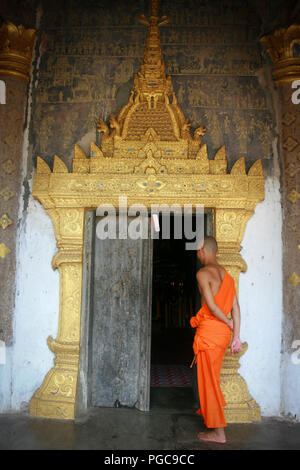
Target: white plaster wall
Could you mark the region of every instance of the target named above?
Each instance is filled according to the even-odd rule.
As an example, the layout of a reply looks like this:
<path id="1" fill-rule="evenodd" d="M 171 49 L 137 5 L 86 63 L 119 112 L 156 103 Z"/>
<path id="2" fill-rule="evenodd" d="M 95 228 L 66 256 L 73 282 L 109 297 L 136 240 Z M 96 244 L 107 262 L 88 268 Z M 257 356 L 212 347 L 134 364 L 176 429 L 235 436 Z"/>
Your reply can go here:
<path id="1" fill-rule="evenodd" d="M 246 381 L 251 395 L 261 407 L 262 416 L 280 415 L 280 398 L 281 380 L 280 371 L 281 349 L 282 299 L 282 240 L 281 236 L 282 222 L 280 186 L 277 178 L 268 176 L 265 180 L 265 200 L 256 206 L 255 213 L 248 222 L 242 244 L 241 254 L 248 267 L 246 273 L 241 273 L 239 288 L 239 301 L 241 309 L 241 340 L 248 342 L 248 350 L 240 360 L 241 366 L 239 371 Z"/>
<path id="2" fill-rule="evenodd" d="M 300 422 L 300 349 L 299 345 L 291 350 L 290 353 L 285 353 L 282 358 L 282 366 L 281 370 L 282 374 L 282 384 L 281 407 L 281 411 L 283 415 L 293 419 Z"/>
<path id="3" fill-rule="evenodd" d="M 59 276 L 57 270 L 53 271 L 51 267 L 51 261 L 54 254 L 57 250 L 52 221 L 41 205 L 30 196 L 27 216 L 20 220 L 17 260 L 16 302 L 14 316 L 14 343 L 10 348 L 6 348 L 6 365 L 0 365 L 0 412 L 20 409 L 22 402 L 28 403 L 36 389 L 40 386 L 46 374 L 53 365 L 54 354 L 49 350 L 46 341 L 47 337 L 51 335 L 55 338 L 57 334 L 59 301 Z"/>
<path id="4" fill-rule="evenodd" d="M 5 363 L 0 363 L 0 412 L 8 411 L 11 407 L 11 385 L 12 369 L 11 365 L 12 363 L 11 358 L 11 354 L 12 348 L 8 348 L 4 346 L 5 348 Z"/>

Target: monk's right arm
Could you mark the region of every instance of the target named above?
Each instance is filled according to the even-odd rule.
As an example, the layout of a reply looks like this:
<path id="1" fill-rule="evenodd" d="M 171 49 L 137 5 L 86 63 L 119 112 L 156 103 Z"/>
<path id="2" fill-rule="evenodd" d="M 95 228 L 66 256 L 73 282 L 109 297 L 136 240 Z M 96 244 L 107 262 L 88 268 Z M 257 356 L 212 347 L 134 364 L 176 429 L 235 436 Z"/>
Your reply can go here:
<path id="1" fill-rule="evenodd" d="M 233 339 L 235 338 L 239 338 L 240 332 L 240 308 L 237 296 L 234 297 L 234 298 L 232 310 L 233 328 Z"/>
<path id="2" fill-rule="evenodd" d="M 240 332 L 240 309 L 238 300 L 236 296 L 235 297 L 233 303 L 232 311 L 233 329 L 233 334 L 231 346 L 231 352 L 232 354 L 239 353 L 241 349 L 241 344 L 239 336 Z"/>

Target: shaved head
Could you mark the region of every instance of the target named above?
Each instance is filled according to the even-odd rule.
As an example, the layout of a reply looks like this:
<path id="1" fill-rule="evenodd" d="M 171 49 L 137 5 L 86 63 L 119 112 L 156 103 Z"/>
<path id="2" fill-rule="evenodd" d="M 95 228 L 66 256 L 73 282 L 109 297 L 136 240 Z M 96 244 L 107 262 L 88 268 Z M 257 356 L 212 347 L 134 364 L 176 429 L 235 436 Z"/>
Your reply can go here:
<path id="1" fill-rule="evenodd" d="M 215 238 L 211 236 L 206 236 L 201 247 L 202 248 L 208 253 L 212 253 L 216 254 L 218 249 L 218 246 Z"/>

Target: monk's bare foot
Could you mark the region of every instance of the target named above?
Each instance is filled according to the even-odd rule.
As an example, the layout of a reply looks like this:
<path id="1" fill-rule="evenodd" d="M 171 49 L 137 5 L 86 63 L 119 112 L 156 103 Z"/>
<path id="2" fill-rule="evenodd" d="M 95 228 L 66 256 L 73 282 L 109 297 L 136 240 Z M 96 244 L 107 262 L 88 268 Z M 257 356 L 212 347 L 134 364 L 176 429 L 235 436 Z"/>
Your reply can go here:
<path id="1" fill-rule="evenodd" d="M 199 440 L 207 442 L 211 442 L 222 443 L 222 444 L 226 443 L 226 439 L 225 435 L 224 428 L 217 428 L 215 429 L 210 431 L 204 432 L 199 432 L 197 436 Z"/>

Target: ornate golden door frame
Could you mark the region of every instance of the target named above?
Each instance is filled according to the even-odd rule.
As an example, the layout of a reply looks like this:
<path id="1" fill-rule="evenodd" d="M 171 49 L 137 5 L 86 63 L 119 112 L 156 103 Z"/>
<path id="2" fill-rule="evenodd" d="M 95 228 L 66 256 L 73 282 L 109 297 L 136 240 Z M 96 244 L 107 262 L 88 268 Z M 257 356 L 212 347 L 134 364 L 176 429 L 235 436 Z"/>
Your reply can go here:
<path id="1" fill-rule="evenodd" d="M 96 128 L 102 135 L 101 148 L 91 142 L 89 157 L 75 144 L 72 174 L 68 170 L 62 160 L 55 155 L 53 172 L 41 158 L 37 157 L 37 170 L 34 180 L 33 195 L 41 202 L 53 221 L 58 250 L 52 261 L 53 268 L 58 268 L 60 273 L 60 304 L 58 334 L 56 339 L 48 338 L 48 346 L 55 354 L 55 365 L 47 374 L 42 385 L 32 397 L 30 411 L 32 415 L 54 418 L 75 419 L 80 350 L 84 227 L 85 209 L 97 209 L 102 203 L 110 203 L 117 209 L 120 196 L 126 196 L 128 205 L 142 204 L 150 210 L 152 204 L 203 205 L 214 210 L 214 228 L 219 247 L 219 261 L 234 278 L 238 289 L 239 273 L 246 270 L 246 264 L 239 254 L 246 224 L 258 202 L 264 199 L 264 184 L 261 161 L 257 160 L 246 174 L 244 157 L 238 160 L 227 175 L 227 160 L 224 146 L 219 150 L 212 161 L 208 158 L 206 145 L 201 145 L 206 129 L 203 124 L 190 133 L 191 124 L 180 107 L 172 87 L 171 77 L 166 75 L 159 37 L 159 28 L 169 20 L 166 16 L 159 17 L 158 0 L 151 0 L 151 12 L 149 18 L 141 15 L 140 20 L 148 29 L 142 64 L 134 79 L 134 85 L 127 104 L 121 108 L 118 116 L 110 115 L 109 125 L 100 118 Z M 228 422 L 244 422 L 261 418 L 259 408 L 249 395 L 244 380 L 237 374 L 238 357 L 232 358 L 227 354 L 224 363 L 221 381 L 227 403 L 226 416 Z"/>
<path id="2" fill-rule="evenodd" d="M 128 206 L 134 203 L 144 204 L 150 211 L 152 204 L 200 204 L 213 209 L 215 234 L 219 247 L 218 260 L 230 273 L 234 278 L 238 289 L 240 271 L 246 271 L 246 264 L 239 253 L 247 221 L 253 215 L 256 204 L 264 199 L 264 182 L 260 160 L 256 161 L 246 175 L 244 158 L 238 159 L 229 174 L 176 174 L 130 173 L 123 175 L 93 173 L 93 169 L 102 157 L 95 151 L 96 147 L 92 142 L 89 158 L 76 145 L 72 173 L 69 173 L 65 165 L 59 157 L 54 157 L 53 172 L 42 159 L 38 157 L 36 174 L 34 178 L 33 195 L 43 206 L 53 221 L 58 250 L 53 258 L 52 265 L 53 269 L 59 268 L 60 278 L 60 292 L 59 321 L 57 338 L 48 337 L 47 342 L 49 347 L 55 355 L 54 366 L 47 374 L 41 386 L 31 399 L 30 410 L 31 415 L 49 418 L 75 419 L 76 412 L 77 390 L 80 352 L 84 227 L 85 213 L 86 209 L 95 209 L 104 203 L 109 203 L 118 208 L 119 196 L 127 196 Z M 232 359 L 228 356 L 225 365 L 222 382 L 223 388 L 227 401 L 226 415 L 229 422 L 240 422 L 251 421 L 261 418 L 259 409 L 248 393 L 246 384 L 236 372 L 238 365 L 238 358 Z M 211 169 L 227 162 L 223 147 L 213 160 L 208 161 Z M 238 393 L 232 393 L 236 387 L 235 381 L 239 382 Z"/>

